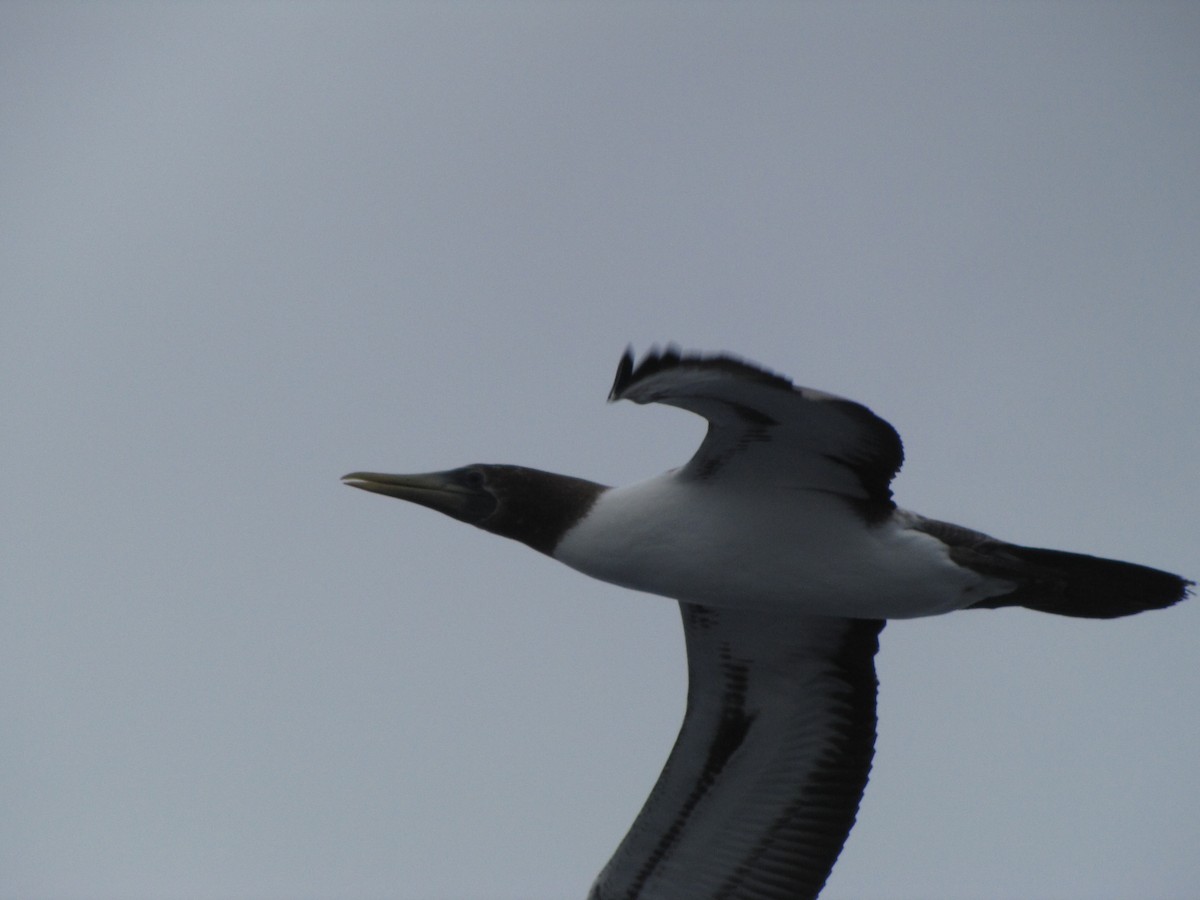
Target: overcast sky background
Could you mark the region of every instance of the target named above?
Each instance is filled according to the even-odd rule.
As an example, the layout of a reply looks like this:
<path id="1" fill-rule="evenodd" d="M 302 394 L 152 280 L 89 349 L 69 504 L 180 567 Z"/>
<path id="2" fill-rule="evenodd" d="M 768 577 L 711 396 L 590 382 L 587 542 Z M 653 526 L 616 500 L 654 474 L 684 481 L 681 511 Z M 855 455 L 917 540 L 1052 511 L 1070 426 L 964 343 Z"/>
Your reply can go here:
<path id="1" fill-rule="evenodd" d="M 621 351 L 663 340 L 748 356 L 797 380 L 865 402 L 902 432 L 909 459 L 895 486 L 900 504 L 1024 543 L 1115 556 L 1199 577 L 1200 441 L 1200 8 L 1195 4 L 796 4 L 790 3 L 0 4 L 0 723 L 0 898 L 16 900 L 365 898 L 519 900 L 580 899 L 638 811 L 676 735 L 686 686 L 674 604 L 590 581 L 520 546 L 415 507 L 341 487 L 348 470 L 421 471 L 474 462 L 514 462 L 622 484 L 685 461 L 704 425 L 678 410 L 603 403 Z M 1172 610 L 1114 622 L 1063 620 L 1014 610 L 891 624 L 882 637 L 878 756 L 858 821 L 823 898 L 1188 898 L 1199 883 L 1200 600 Z"/>

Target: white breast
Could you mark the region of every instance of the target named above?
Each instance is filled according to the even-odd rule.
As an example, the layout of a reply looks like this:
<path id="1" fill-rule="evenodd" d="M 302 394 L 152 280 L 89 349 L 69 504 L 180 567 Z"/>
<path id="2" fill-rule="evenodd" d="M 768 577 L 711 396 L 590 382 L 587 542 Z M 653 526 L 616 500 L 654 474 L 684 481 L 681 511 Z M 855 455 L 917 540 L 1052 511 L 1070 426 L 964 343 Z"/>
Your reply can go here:
<path id="1" fill-rule="evenodd" d="M 554 551 L 555 558 L 587 575 L 629 588 L 708 605 L 741 608 L 791 609 L 798 613 L 859 617 L 900 618 L 942 613 L 1009 589 L 1005 583 L 983 578 L 951 562 L 944 544 L 931 536 L 904 527 L 904 514 L 871 526 L 844 499 L 826 492 L 725 485 L 678 479 L 671 473 L 645 482 L 605 492 L 581 521 L 565 534 Z"/>

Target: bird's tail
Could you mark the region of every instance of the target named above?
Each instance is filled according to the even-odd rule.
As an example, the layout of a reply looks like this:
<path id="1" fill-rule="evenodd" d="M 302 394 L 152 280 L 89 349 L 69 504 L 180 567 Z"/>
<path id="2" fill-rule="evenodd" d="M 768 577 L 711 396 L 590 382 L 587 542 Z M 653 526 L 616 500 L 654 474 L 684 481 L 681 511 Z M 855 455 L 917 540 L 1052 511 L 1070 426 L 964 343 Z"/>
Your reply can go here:
<path id="1" fill-rule="evenodd" d="M 1011 577 L 1019 585 L 1013 592 L 977 603 L 972 608 L 993 608 L 1017 606 L 1064 616 L 1105 619 L 1126 616 L 1145 611 L 1169 607 L 1187 596 L 1193 583 L 1179 576 L 1141 565 L 1075 553 L 1004 544 L 1002 554 L 1008 564 L 997 567 L 1008 569 L 1007 573 L 995 572 L 1002 577 Z"/>

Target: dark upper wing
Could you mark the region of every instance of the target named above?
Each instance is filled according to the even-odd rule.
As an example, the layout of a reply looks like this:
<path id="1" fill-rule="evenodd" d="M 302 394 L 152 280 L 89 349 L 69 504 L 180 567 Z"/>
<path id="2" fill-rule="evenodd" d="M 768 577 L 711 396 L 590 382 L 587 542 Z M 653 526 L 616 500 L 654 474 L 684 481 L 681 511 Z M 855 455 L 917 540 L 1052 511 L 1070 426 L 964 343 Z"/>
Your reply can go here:
<path id="1" fill-rule="evenodd" d="M 628 399 L 638 403 L 660 402 L 692 411 L 709 420 L 708 433 L 696 454 L 682 472 L 695 478 L 748 479 L 767 481 L 772 484 L 825 490 L 864 500 L 891 503 L 890 483 L 903 461 L 902 443 L 894 428 L 860 404 L 822 392 L 795 386 L 787 379 L 730 356 L 686 355 L 670 346 L 664 351 L 652 350 L 635 366 L 631 350 L 621 359 L 609 400 Z"/>
<path id="2" fill-rule="evenodd" d="M 884 621 L 785 616 L 681 604 L 689 663 L 689 691 L 683 726 L 662 774 L 627 836 L 594 884 L 588 900 L 649 900 L 654 897 L 699 900 L 810 900 L 819 894 L 853 825 L 873 757 L 876 722 L 876 680 L 873 662 Z"/>

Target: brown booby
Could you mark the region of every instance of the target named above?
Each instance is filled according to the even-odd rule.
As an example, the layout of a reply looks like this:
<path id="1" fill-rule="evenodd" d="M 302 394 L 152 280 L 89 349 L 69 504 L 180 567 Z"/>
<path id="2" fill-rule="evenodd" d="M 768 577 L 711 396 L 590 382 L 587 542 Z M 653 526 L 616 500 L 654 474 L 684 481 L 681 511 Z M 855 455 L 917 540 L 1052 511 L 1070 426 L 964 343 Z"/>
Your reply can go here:
<path id="1" fill-rule="evenodd" d="M 694 457 L 682 467 L 628 487 L 612 488 L 590 481 L 512 465 L 477 465 L 421 475 L 349 474 L 342 481 L 354 487 L 414 502 L 529 546 L 595 578 L 679 601 L 685 636 L 690 684 L 682 728 L 659 779 L 628 833 L 591 888 L 589 900 L 803 900 L 818 896 L 854 823 L 874 753 L 877 684 L 873 662 L 885 619 L 936 615 L 960 609 L 1018 607 L 1083 618 L 1113 618 L 1170 606 L 1187 596 L 1191 581 L 1137 564 L 1016 545 L 896 507 L 889 486 L 904 459 L 900 438 L 892 427 L 861 404 L 808 388 L 732 356 L 687 355 L 672 346 L 636 361 L 625 352 L 608 399 L 666 403 L 704 416 L 709 430 Z"/>

